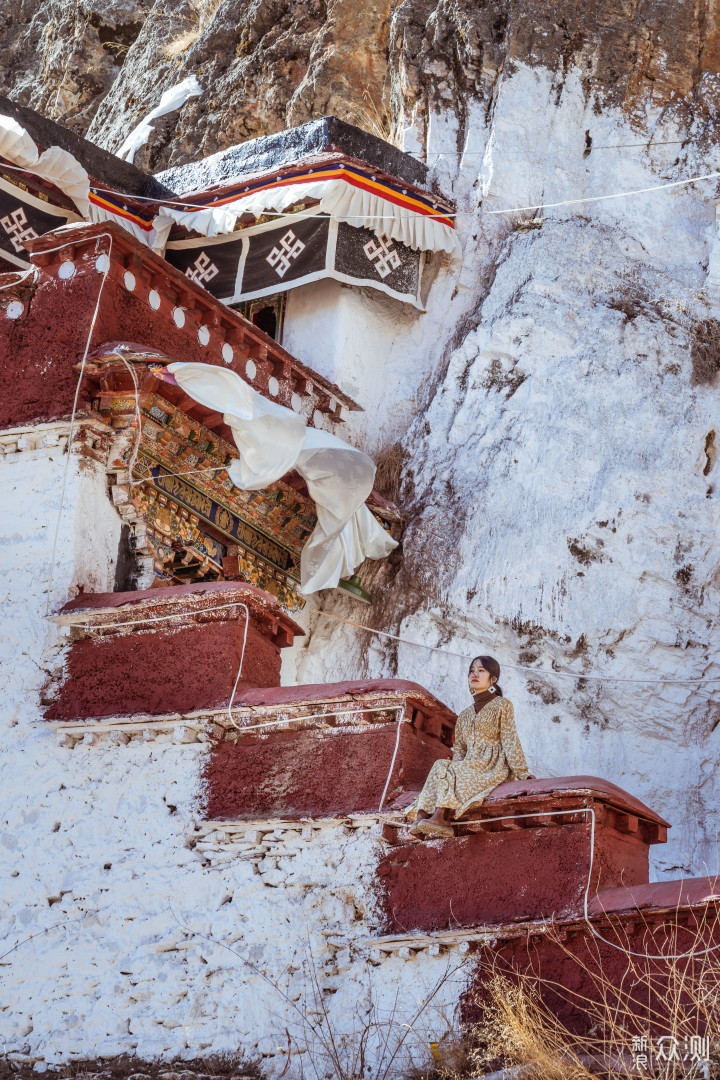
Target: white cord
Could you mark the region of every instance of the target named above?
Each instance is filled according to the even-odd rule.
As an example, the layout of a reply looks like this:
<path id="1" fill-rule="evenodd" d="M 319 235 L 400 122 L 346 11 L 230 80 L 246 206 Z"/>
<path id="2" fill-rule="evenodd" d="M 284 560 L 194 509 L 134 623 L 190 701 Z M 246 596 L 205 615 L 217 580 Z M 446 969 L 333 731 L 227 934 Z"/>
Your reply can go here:
<path id="1" fill-rule="evenodd" d="M 107 237 L 110 242 L 106 256 L 107 264 L 102 272 L 102 278 L 81 363 L 73 401 L 67 447 L 67 455 L 62 483 L 60 501 L 53 540 L 47 589 L 47 595 L 46 616 L 50 613 L 51 594 L 57 546 L 70 464 L 77 406 L 81 384 L 85 373 L 85 366 L 99 310 L 100 303 L 103 291 L 110 269 L 110 258 L 113 240 L 112 234 L 106 233 L 100 233 L 95 236 L 96 240 L 102 237 Z M 55 247 L 42 250 L 43 255 L 71 246 L 77 246 L 79 240 L 73 239 Z"/>
<path id="2" fill-rule="evenodd" d="M 720 680 L 720 675 L 697 679 L 678 680 L 666 679 L 660 676 L 653 679 L 628 679 L 606 675 L 595 675 L 509 664 L 504 661 L 502 665 L 510 669 L 524 671 L 530 674 L 539 674 L 593 681 L 629 683 L 643 685 L 655 684 L 684 685 L 692 685 Z M 359 628 L 374 635 L 398 641 L 403 644 L 463 659 L 470 659 L 472 655 L 436 647 L 408 639 L 358 623 L 308 605 L 308 609 L 316 614 Z M 93 626 L 86 624 L 83 628 L 86 632 L 153 623 L 167 619 L 179 618 L 211 611 L 217 611 L 236 606 L 240 602 L 235 602 L 214 607 L 203 608 L 193 612 L 184 612 L 119 623 L 100 624 Z"/>
<path id="3" fill-rule="evenodd" d="M 180 612 L 168 615 L 152 616 L 143 619 L 117 623 L 92 625 L 86 624 L 81 628 L 86 632 L 93 630 L 101 630 L 149 624 L 154 624 L 158 622 L 176 618 L 183 618 L 205 613 L 218 611 L 240 606 L 245 606 L 244 602 L 234 602 L 221 605 L 211 606 L 195 610 Z M 82 623 L 71 623 L 64 624 L 78 626 Z M 163 597 L 157 597 L 161 601 Z"/>
<path id="4" fill-rule="evenodd" d="M 692 950 L 686 953 L 673 955 L 669 954 L 650 954 L 637 952 L 630 950 L 603 937 L 594 927 L 590 921 L 588 905 L 594 858 L 594 847 L 596 816 L 594 807 L 582 807 L 570 810 L 552 810 L 514 815 L 506 815 L 494 818 L 487 818 L 455 822 L 460 825 L 483 824 L 506 820 L 517 820 L 536 817 L 560 816 L 569 814 L 588 813 L 591 817 L 590 842 L 590 856 L 587 883 L 584 894 L 584 919 L 592 934 L 601 941 L 623 953 L 645 959 L 676 960 L 707 954 L 720 948 L 720 944 L 701 950 Z"/>
<path id="5" fill-rule="evenodd" d="M 490 215 L 508 214 L 570 205 L 603 201 L 682 186 L 720 177 L 720 173 L 715 172 L 668 183 L 593 197 L 578 198 L 549 203 L 542 203 L 500 210 L 472 212 L 449 211 L 430 214 L 406 214 L 373 216 L 373 220 L 411 220 L 419 217 L 452 219 Z M 181 200 L 161 199 L 131 195 L 110 191 L 106 193 L 130 200 L 150 202 L 159 207 L 163 203 L 188 207 L 195 210 L 224 208 L 222 203 L 185 203 Z M 270 208 L 267 212 L 277 219 L 292 218 L 294 214 L 287 212 L 279 212 L 275 215 Z M 340 220 L 367 220 L 367 215 L 341 215 Z M 17 171 L 26 173 L 29 171 L 17 168 Z"/>
<path id="6" fill-rule="evenodd" d="M 386 796 L 394 768 L 399 745 L 401 728 L 404 718 L 404 706 L 399 709 L 396 738 L 394 750 L 387 778 L 380 801 L 378 812 L 382 811 L 382 809 Z"/>
<path id="7" fill-rule="evenodd" d="M 551 669 L 538 668 L 525 665 L 515 665 L 503 661 L 503 666 L 511 669 L 525 671 L 531 674 L 541 674 L 585 680 L 606 682 L 606 681 L 644 685 L 655 684 L 689 685 L 699 683 L 714 682 L 720 680 L 720 675 L 694 679 L 677 680 L 664 678 L 660 676 L 650 679 L 629 679 L 607 675 L 595 675 Z M 404 644 L 467 660 L 473 657 L 469 654 L 439 648 L 376 629 L 352 620 L 348 620 L 321 609 L 311 608 L 317 614 L 359 628 L 377 636 L 394 640 Z"/>
<path id="8" fill-rule="evenodd" d="M 283 719 L 276 719 L 262 724 L 242 726 L 235 725 L 239 732 L 243 732 L 303 721 L 319 719 L 344 715 L 352 715 L 358 713 L 370 713 L 385 712 L 389 711 L 389 707 L 385 706 L 373 708 L 367 708 L 360 705 L 355 708 L 338 711 L 290 717 Z M 299 703 L 287 703 L 291 706 Z"/>
<path id="9" fill-rule="evenodd" d="M 233 719 L 231 710 L 233 701 L 242 672 L 248 631 L 249 619 L 249 611 L 246 603 L 239 603 L 237 604 L 245 610 L 245 621 L 243 641 L 239 665 L 237 675 L 233 687 L 228 706 L 228 716 L 232 724 L 237 728 L 238 726 Z"/>

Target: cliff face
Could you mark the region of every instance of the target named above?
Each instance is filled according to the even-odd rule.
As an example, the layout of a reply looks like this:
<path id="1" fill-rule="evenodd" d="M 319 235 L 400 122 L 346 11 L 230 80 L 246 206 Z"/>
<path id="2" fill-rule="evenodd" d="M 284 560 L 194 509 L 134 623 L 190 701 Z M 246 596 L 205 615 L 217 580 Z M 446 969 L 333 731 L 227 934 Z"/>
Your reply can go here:
<path id="1" fill-rule="evenodd" d="M 404 2 L 229 0 L 210 6 L 133 4 L 65 9 L 61 23 L 51 4 L 7 0 L 1 88 L 114 150 L 165 89 L 194 73 L 206 92 L 160 123 L 136 163 L 155 170 L 330 112 L 382 134 L 429 161 L 440 184 L 458 198 L 463 267 L 438 279 L 418 326 L 433 373 L 428 383 L 392 389 L 418 400 L 417 417 L 407 431 L 396 430 L 395 458 L 405 462 L 398 496 L 407 516 L 403 553 L 363 572 L 378 599 L 365 615 L 372 625 L 444 652 L 386 642 L 316 616 L 295 668 L 298 681 L 317 681 L 385 674 L 416 679 L 456 706 L 465 704 L 465 657 L 486 651 L 498 656 L 533 772 L 602 774 L 633 792 L 675 823 L 670 845 L 657 851 L 656 872 L 701 874 L 713 862 L 718 813 L 715 683 L 682 681 L 717 677 L 718 533 L 717 451 L 720 421 L 720 314 L 714 180 L 609 200 L 498 214 L 494 211 L 645 189 L 720 170 L 715 124 L 720 58 L 717 12 L 701 0 L 573 4 L 408 0 Z M 326 609 L 357 621 L 358 607 L 333 595 Z"/>

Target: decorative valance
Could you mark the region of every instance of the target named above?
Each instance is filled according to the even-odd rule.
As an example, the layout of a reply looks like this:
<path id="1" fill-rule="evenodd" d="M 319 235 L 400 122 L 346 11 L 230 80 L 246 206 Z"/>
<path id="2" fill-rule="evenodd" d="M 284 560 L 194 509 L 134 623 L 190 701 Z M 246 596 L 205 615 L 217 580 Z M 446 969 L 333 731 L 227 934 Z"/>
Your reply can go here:
<path id="1" fill-rule="evenodd" d="M 167 243 L 164 257 L 174 266 L 221 301 L 232 303 L 282 292 L 322 278 L 331 278 L 357 286 L 368 286 L 422 309 L 420 294 L 422 254 L 386 236 L 377 237 L 369 228 L 358 228 L 320 213 L 314 208 L 278 222 L 274 221 L 237 232 L 230 237 L 203 238 Z"/>
<path id="2" fill-rule="evenodd" d="M 18 267 L 27 268 L 31 266 L 26 246 L 27 242 L 70 222 L 81 220 L 79 215 L 38 198 L 21 188 L 0 177 L 0 250 L 4 259 Z"/>
<path id="3" fill-rule="evenodd" d="M 452 216 L 429 196 L 392 182 L 388 178 L 375 176 L 347 163 L 292 171 L 275 178 L 263 177 L 212 200 L 205 209 L 182 208 L 163 205 L 159 208 L 159 217 L 169 217 L 175 222 L 210 237 L 230 231 L 232 215 L 252 214 L 258 216 L 266 212 L 280 212 L 307 199 L 319 199 L 317 210 L 356 227 L 363 227 L 420 251 L 441 251 L 457 255 L 460 249 Z"/>

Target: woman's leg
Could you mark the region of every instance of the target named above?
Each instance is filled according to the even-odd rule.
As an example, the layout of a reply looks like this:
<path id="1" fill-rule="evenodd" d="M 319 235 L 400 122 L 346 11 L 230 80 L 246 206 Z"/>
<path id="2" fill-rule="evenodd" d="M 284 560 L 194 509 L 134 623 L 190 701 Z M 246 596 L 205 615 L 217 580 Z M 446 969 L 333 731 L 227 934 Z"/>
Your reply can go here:
<path id="1" fill-rule="evenodd" d="M 430 818 L 431 821 L 438 824 L 446 825 L 450 824 L 451 818 L 454 812 L 450 807 L 437 807 L 436 808 L 433 814 Z"/>

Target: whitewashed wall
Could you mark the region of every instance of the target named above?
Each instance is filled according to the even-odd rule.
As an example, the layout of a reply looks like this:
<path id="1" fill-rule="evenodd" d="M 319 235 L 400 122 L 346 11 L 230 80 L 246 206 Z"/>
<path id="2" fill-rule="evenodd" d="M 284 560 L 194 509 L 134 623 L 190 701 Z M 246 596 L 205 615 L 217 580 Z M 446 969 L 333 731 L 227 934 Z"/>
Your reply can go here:
<path id="1" fill-rule="evenodd" d="M 0 461 L 0 566 L 4 616 L 0 625 L 3 680 L 0 732 L 0 961 L 4 991 L 0 1011 L 0 1047 L 15 1060 L 34 1064 L 40 1071 L 73 1058 L 108 1057 L 124 1053 L 167 1060 L 223 1053 L 259 1060 L 270 1077 L 285 1069 L 289 1031 L 293 1056 L 286 1077 L 325 1072 L 325 1046 L 332 1031 L 348 1069 L 364 1028 L 371 1029 L 370 1052 L 380 1062 L 390 1014 L 396 1016 L 386 1055 L 393 1052 L 424 999 L 449 971 L 450 977 L 419 1017 L 398 1062 L 407 1062 L 406 1051 L 425 1061 L 429 1044 L 447 1033 L 465 978 L 463 963 L 445 956 L 406 963 L 396 957 L 376 966 L 357 943 L 375 930 L 374 868 L 381 852 L 377 826 L 361 830 L 329 825 L 304 838 L 300 830 L 267 828 L 249 842 L 229 845 L 224 835 L 198 836 L 206 745 L 176 741 L 173 733 L 122 740 L 89 734 L 71 750 L 41 721 L 41 699 L 61 672 L 65 639 L 45 617 L 49 563 L 66 462 L 61 446 L 22 450 L 43 440 L 34 431 L 4 441 L 9 451 Z M 121 523 L 107 495 L 104 470 L 73 455 L 68 473 L 53 580 L 51 609 L 58 609 L 83 584 L 87 591 L 111 591 Z"/>
<path id="2" fill-rule="evenodd" d="M 519 65 L 497 85 L 492 111 L 471 111 L 466 142 L 458 156 L 457 125 L 451 112 L 432 114 L 426 148 L 441 184 L 457 196 L 466 255 L 454 289 L 432 292 L 421 333 L 436 378 L 402 440 L 409 457 L 401 500 L 407 519 L 401 568 L 366 564 L 361 574 L 377 600 L 372 611 L 336 595 L 324 598 L 328 609 L 444 650 L 446 654 L 395 645 L 321 619 L 303 650 L 296 674 L 299 682 L 351 677 L 350 672 L 415 678 L 457 708 L 467 703 L 464 661 L 446 653 L 492 653 L 506 666 L 502 683 L 513 702 L 532 768 L 539 775 L 591 774 L 609 778 L 647 802 L 673 823 L 669 845 L 653 848 L 654 875 L 663 879 L 717 870 L 719 681 L 673 687 L 659 679 L 717 679 L 720 496 L 715 451 L 705 452 L 706 442 L 720 439 L 720 394 L 716 377 L 697 382 L 697 334 L 718 340 L 720 310 L 716 280 L 708 280 L 708 263 L 718 257 L 713 182 L 625 198 L 505 216 L 478 215 L 480 197 L 483 211 L 633 190 L 719 169 L 718 148 L 691 141 L 698 132 L 679 130 L 651 108 L 632 124 L 608 106 L 598 115 L 571 72 L 559 97 L 548 72 Z M 600 675 L 588 682 L 510 669 L 509 664 Z M 409 150 L 422 122 L 408 116 Z M 584 157 L 586 129 L 597 148 Z M 405 398 L 418 390 L 413 380 L 402 388 Z M 663 145 L 642 148 L 649 136 Z"/>

